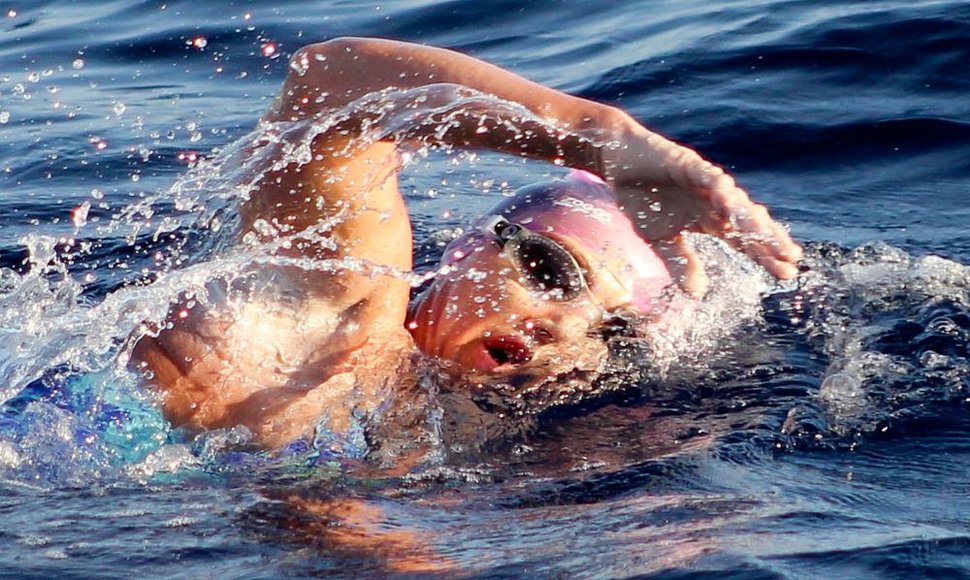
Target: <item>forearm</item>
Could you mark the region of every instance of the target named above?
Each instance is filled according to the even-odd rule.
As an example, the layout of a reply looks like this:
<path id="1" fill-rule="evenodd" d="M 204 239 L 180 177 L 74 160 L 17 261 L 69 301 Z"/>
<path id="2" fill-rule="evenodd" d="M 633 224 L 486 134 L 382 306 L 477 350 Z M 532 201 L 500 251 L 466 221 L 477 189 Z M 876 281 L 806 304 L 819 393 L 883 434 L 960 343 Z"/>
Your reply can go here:
<path id="1" fill-rule="evenodd" d="M 439 115 L 449 115 L 449 130 L 432 132 L 436 118 L 401 129 L 407 136 L 437 139 L 448 146 L 484 148 L 552 161 L 558 160 L 567 165 L 597 171 L 599 167 L 598 150 L 590 144 L 590 138 L 598 142 L 609 140 L 629 129 L 635 122 L 619 109 L 562 93 L 475 58 L 445 49 L 388 40 L 346 38 L 304 47 L 293 56 L 291 72 L 278 98 L 265 119 L 270 121 L 295 120 L 314 117 L 325 111 L 340 109 L 363 96 L 393 87 L 404 90 L 446 84 L 466 87 L 518 105 L 530 113 L 513 119 L 508 110 L 483 101 L 460 103 L 460 109 L 438 111 Z"/>
<path id="2" fill-rule="evenodd" d="M 611 107 L 569 95 L 528 80 L 511 72 L 464 54 L 436 47 L 379 39 L 340 38 L 302 48 L 292 58 L 292 71 L 284 85 L 281 96 L 267 117 L 273 120 L 297 119 L 316 114 L 325 109 L 337 109 L 367 94 L 391 87 L 403 89 L 445 83 L 460 85 L 521 104 L 539 117 L 556 121 L 571 130 L 581 130 L 600 125 L 619 112 Z"/>

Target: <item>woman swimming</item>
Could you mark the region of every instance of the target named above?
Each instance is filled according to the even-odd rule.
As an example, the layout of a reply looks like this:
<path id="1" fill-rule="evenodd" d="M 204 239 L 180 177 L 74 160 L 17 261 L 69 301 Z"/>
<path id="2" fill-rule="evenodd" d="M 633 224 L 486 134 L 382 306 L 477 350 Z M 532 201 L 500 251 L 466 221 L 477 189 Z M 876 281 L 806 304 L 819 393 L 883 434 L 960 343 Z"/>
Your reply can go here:
<path id="1" fill-rule="evenodd" d="M 286 127 L 314 126 L 311 150 L 299 163 L 284 158 L 285 139 L 268 138 L 251 146 L 252 158 L 265 160 L 253 171 L 257 179 L 242 212 L 244 239 L 268 240 L 295 232 L 327 234 L 299 236 L 278 250 L 281 256 L 331 260 L 342 268 L 314 270 L 283 266 L 252 268 L 220 291 L 212 289 L 206 308 L 176 306 L 168 329 L 138 342 L 134 358 L 164 393 L 164 410 L 174 424 L 203 430 L 244 424 L 260 445 L 272 447 L 312 434 L 322 415 L 330 432 L 347 432 L 358 415 L 380 409 L 388 398 L 414 381 L 414 349 L 449 362 L 446 367 L 482 386 L 496 380 L 521 390 L 536 382 L 592 368 L 605 351 L 596 330 L 619 313 L 647 316 L 663 307 L 663 291 L 674 279 L 694 294 L 704 293 L 704 273 L 681 235 L 687 230 L 717 235 L 756 260 L 778 278 L 793 278 L 801 248 L 730 177 L 692 151 L 652 133 L 618 109 L 557 92 L 470 57 L 442 49 L 376 39 L 337 39 L 298 50 L 281 93 L 261 122 L 269 134 L 283 135 Z M 399 274 L 412 267 L 412 230 L 397 181 L 403 148 L 416 141 L 433 146 L 488 149 L 562 164 L 577 169 L 567 179 L 530 187 L 505 202 L 446 249 L 438 276 L 410 303 L 410 286 Z"/>

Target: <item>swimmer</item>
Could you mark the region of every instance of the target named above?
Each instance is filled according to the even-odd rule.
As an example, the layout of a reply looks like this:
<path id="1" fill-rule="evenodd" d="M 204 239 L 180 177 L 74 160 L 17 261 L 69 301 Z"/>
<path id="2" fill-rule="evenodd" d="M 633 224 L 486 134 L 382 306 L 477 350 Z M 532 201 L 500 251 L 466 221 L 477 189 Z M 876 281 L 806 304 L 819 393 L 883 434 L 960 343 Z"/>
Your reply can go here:
<path id="1" fill-rule="evenodd" d="M 649 131 L 621 110 L 543 87 L 500 68 L 450 50 L 386 40 L 345 38 L 308 46 L 297 51 L 283 89 L 261 121 L 265 128 L 305 126 L 340 111 L 339 119 L 314 137 L 306 161 L 286 163 L 278 139 L 253 144 L 249 159 L 258 159 L 255 186 L 241 209 L 244 238 L 267 241 L 286 233 L 317 230 L 327 223 L 326 236 L 303 236 L 277 254 L 368 266 L 313 271 L 284 265 L 252 267 L 220 291 L 212 289 L 204 306 L 176 306 L 167 329 L 138 341 L 132 359 L 162 392 L 164 412 L 174 425 L 200 430 L 246 426 L 257 444 L 270 448 L 312 436 L 322 416 L 327 430 L 338 435 L 351 429 L 355 417 L 380 410 L 388 398 L 415 385 L 418 353 L 444 361 L 444 367 L 478 386 L 497 381 L 525 390 L 534 383 L 593 369 L 604 353 L 601 329 L 630 314 L 647 318 L 663 309 L 665 289 L 675 282 L 694 295 L 702 295 L 706 284 L 702 268 L 682 234 L 697 231 L 722 238 L 782 279 L 795 277 L 801 250 L 778 223 L 726 174 L 693 151 Z M 487 149 L 573 167 L 566 179 L 529 186 L 501 204 L 445 249 L 439 274 L 411 301 L 409 282 L 393 273 L 412 269 L 412 231 L 397 179 L 403 148 L 415 142 L 435 146 Z M 367 138 L 369 128 L 384 121 L 368 103 L 393 92 L 424 104 L 425 119 L 398 115 L 379 140 Z"/>

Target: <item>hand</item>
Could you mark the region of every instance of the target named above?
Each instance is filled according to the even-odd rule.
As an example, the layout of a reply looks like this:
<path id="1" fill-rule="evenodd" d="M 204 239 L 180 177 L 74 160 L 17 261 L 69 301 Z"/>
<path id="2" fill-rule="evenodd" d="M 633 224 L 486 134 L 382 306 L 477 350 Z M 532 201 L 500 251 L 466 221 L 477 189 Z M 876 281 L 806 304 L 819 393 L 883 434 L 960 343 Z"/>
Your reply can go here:
<path id="1" fill-rule="evenodd" d="M 783 226 L 772 219 L 765 207 L 752 201 L 746 192 L 736 185 L 733 178 L 689 148 L 677 144 L 649 131 L 630 119 L 623 130 L 617 146 L 605 146 L 601 149 L 603 173 L 616 192 L 618 200 L 625 213 L 636 225 L 644 238 L 654 243 L 686 291 L 701 296 L 707 289 L 707 279 L 699 259 L 684 240 L 683 232 L 699 232 L 719 237 L 763 266 L 770 273 L 780 279 L 794 278 L 798 272 L 796 264 L 802 255 L 801 247 L 793 241 Z"/>

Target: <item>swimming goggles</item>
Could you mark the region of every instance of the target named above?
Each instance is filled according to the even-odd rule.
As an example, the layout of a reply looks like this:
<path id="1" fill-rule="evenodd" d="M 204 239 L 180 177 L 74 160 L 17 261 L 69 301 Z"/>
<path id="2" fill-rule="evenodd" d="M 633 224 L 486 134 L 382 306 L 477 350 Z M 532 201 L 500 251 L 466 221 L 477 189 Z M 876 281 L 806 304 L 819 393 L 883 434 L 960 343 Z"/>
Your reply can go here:
<path id="1" fill-rule="evenodd" d="M 563 302 L 570 301 L 578 297 L 586 287 L 586 281 L 583 270 L 571 253 L 558 243 L 547 237 L 529 230 L 524 225 L 512 223 L 500 216 L 492 216 L 482 225 L 485 231 L 496 236 L 496 241 L 500 247 L 511 259 L 526 286 L 535 291 L 548 295 L 551 299 Z"/>

